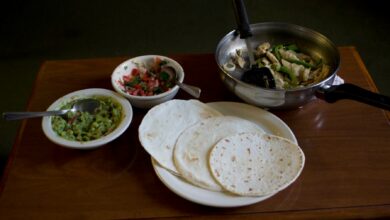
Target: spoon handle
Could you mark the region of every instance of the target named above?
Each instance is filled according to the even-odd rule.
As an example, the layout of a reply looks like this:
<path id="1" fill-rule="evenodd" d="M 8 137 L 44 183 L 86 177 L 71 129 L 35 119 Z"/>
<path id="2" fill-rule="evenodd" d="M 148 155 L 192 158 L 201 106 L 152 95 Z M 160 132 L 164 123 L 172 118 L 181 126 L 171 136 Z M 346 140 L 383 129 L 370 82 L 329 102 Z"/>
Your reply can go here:
<path id="1" fill-rule="evenodd" d="M 6 120 L 16 120 L 29 118 L 47 116 L 62 115 L 66 113 L 69 110 L 56 110 L 58 111 L 54 111 L 36 112 L 4 112 L 3 114 L 3 118 Z"/>
<path id="2" fill-rule="evenodd" d="M 189 94 L 196 98 L 199 98 L 200 97 L 201 89 L 198 87 L 193 86 L 178 82 L 176 82 L 178 86 Z"/>
<path id="3" fill-rule="evenodd" d="M 235 10 L 234 10 L 236 18 L 236 22 L 238 26 L 238 30 L 240 34 L 240 38 L 243 39 L 245 39 L 252 36 L 252 34 L 248 17 L 245 5 L 243 0 L 233 0 L 233 5 Z"/>

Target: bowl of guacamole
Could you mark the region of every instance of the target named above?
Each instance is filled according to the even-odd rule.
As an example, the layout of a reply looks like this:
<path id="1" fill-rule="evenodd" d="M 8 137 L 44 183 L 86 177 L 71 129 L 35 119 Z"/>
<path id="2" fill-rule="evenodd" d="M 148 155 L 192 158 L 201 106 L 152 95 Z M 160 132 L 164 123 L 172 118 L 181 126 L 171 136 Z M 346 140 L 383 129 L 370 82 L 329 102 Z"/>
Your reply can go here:
<path id="1" fill-rule="evenodd" d="M 42 125 L 44 133 L 50 140 L 59 145 L 72 148 L 85 149 L 89 149 L 101 146 L 113 140 L 122 134 L 130 125 L 133 113 L 129 101 L 113 91 L 105 89 L 86 89 L 73 92 L 60 98 L 49 107 L 47 111 L 54 110 L 67 109 L 72 108 L 73 104 L 81 99 L 95 99 L 101 104 L 94 113 L 82 112 L 69 112 L 65 115 L 59 116 L 44 117 L 42 121 Z"/>

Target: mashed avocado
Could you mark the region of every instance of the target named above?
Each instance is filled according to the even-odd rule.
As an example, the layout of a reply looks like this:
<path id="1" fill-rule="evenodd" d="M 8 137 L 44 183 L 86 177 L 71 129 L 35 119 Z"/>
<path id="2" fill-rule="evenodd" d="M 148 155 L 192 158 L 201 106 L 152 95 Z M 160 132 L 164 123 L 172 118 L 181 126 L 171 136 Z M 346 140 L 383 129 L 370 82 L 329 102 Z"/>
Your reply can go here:
<path id="1" fill-rule="evenodd" d="M 100 106 L 95 114 L 91 114 L 87 112 L 69 112 L 64 116 L 56 116 L 52 117 L 52 126 L 54 131 L 60 136 L 66 139 L 74 141 L 89 141 L 97 139 L 103 136 L 108 134 L 115 129 L 120 122 L 122 118 L 122 108 L 120 104 L 116 102 L 110 97 L 92 97 L 100 102 Z M 70 109 L 77 100 L 75 100 L 68 103 L 61 107 L 61 109 Z"/>

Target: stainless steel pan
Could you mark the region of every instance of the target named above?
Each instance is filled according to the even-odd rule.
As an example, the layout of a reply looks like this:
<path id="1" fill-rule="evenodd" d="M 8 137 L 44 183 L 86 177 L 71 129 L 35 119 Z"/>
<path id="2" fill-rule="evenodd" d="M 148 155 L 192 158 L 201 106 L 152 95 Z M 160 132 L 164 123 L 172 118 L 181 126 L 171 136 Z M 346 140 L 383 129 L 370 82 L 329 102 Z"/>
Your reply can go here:
<path id="1" fill-rule="evenodd" d="M 390 111 L 390 98 L 385 96 L 368 91 L 351 84 L 332 85 L 340 65 L 340 56 L 336 46 L 325 36 L 313 30 L 293 24 L 273 22 L 267 22 L 249 25 L 252 31 L 251 45 L 258 45 L 264 42 L 270 42 L 271 45 L 293 43 L 297 45 L 303 52 L 316 58 L 320 58 L 331 67 L 331 74 L 319 83 L 305 87 L 285 90 L 281 89 L 269 89 L 255 86 L 244 82 L 240 80 L 244 70 L 237 69 L 228 73 L 223 66 L 231 59 L 231 55 L 238 49 L 245 48 L 245 42 L 239 36 L 239 32 L 235 30 L 230 32 L 220 40 L 217 46 L 215 54 L 215 58 L 220 70 L 220 76 L 223 82 L 233 93 L 246 102 L 257 106 L 274 109 L 283 109 L 296 108 L 304 105 L 317 97 L 325 100 L 328 102 L 334 102 L 340 99 L 352 99 L 385 109 Z"/>

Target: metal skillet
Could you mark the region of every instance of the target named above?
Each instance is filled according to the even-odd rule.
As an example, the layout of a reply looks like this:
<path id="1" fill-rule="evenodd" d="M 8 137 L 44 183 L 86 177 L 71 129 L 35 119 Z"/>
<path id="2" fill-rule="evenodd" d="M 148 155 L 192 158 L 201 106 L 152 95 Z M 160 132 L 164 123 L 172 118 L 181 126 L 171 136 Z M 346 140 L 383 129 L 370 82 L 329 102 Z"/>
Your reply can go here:
<path id="1" fill-rule="evenodd" d="M 240 39 L 238 31 L 234 30 L 230 32 L 221 39 L 216 48 L 215 57 L 217 63 L 220 69 L 219 73 L 222 80 L 229 90 L 246 102 L 258 106 L 271 109 L 290 109 L 302 106 L 316 98 L 320 98 L 330 103 L 334 102 L 340 99 L 351 99 L 381 108 L 390 110 L 390 97 L 371 92 L 352 84 L 347 83 L 339 85 L 333 85 L 337 73 L 340 65 L 340 56 L 336 46 L 325 36 L 313 30 L 300 26 L 288 23 L 270 22 L 250 24 L 253 36 L 250 37 L 251 45 L 258 45 L 264 42 L 269 42 L 273 45 L 280 44 L 295 44 L 305 53 L 315 58 L 322 59 L 325 63 L 331 67 L 331 73 L 324 79 L 318 83 L 312 85 L 290 89 L 274 89 L 261 87 L 249 84 L 241 81 L 243 71 L 237 67 L 232 71 L 227 71 L 223 66 L 231 60 L 231 55 L 238 49 L 246 47 L 244 40 Z"/>

